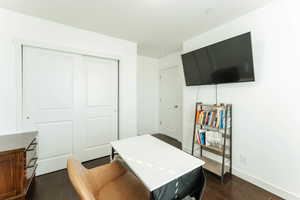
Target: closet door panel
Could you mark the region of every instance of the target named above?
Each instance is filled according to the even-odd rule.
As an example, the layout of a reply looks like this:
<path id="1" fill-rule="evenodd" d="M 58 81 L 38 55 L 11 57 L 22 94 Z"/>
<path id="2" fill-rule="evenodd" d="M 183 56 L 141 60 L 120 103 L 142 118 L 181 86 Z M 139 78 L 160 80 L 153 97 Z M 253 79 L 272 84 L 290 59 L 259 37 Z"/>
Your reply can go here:
<path id="1" fill-rule="evenodd" d="M 74 120 L 73 87 L 74 81 L 73 77 L 75 56 L 71 54 L 55 51 L 24 46 L 23 49 L 23 124 L 24 128 L 33 129 L 38 129 L 39 133 L 39 166 L 37 170 L 37 174 L 42 174 L 62 169 L 66 167 L 67 158 L 72 155 L 73 147 L 73 128 Z"/>
<path id="2" fill-rule="evenodd" d="M 86 130 L 83 147 L 84 148 L 85 156 L 84 160 L 87 160 L 96 158 L 100 155 L 105 156 L 109 154 L 110 150 L 109 142 L 113 141 L 118 139 L 117 129 L 118 89 L 118 62 L 113 60 L 108 60 L 94 57 L 84 56 L 83 59 L 83 66 L 87 71 L 86 87 L 87 97 L 85 107 L 85 119 L 84 119 Z"/>

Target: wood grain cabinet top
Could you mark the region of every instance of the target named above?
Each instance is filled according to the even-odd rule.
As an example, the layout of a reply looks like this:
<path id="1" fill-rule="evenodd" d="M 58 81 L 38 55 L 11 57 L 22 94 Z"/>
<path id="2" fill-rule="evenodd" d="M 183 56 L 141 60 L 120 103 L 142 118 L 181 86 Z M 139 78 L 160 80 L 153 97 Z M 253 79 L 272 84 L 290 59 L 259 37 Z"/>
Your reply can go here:
<path id="1" fill-rule="evenodd" d="M 37 155 L 36 151 L 38 142 L 36 138 L 37 136 L 37 131 L 25 131 L 23 132 L 16 132 L 13 134 L 0 136 L 0 200 L 24 200 L 29 197 L 27 194 L 31 186 L 34 181 L 35 175 L 35 170 L 37 166 Z"/>

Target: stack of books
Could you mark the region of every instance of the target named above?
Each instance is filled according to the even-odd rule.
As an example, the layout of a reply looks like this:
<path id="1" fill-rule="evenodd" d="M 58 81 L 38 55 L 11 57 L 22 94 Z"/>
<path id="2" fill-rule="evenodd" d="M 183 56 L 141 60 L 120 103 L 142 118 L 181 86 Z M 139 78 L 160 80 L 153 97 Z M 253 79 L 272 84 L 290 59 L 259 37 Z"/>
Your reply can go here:
<path id="1" fill-rule="evenodd" d="M 205 127 L 218 128 L 222 129 L 225 128 L 225 109 L 221 108 L 217 108 L 219 109 L 210 110 L 206 111 L 207 110 L 199 110 L 197 111 L 196 120 L 196 124 L 200 125 Z"/>

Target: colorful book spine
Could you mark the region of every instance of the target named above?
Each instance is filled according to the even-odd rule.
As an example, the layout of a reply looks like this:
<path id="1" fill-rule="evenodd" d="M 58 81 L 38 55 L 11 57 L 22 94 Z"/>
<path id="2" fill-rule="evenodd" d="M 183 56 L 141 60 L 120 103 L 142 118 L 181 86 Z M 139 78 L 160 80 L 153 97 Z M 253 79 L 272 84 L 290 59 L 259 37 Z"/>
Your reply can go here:
<path id="1" fill-rule="evenodd" d="M 216 116 L 217 120 L 216 118 L 216 123 L 215 127 L 218 128 L 219 128 L 220 124 L 220 110 L 217 110 L 217 118 Z"/>
<path id="2" fill-rule="evenodd" d="M 211 120 L 209 125 L 211 126 L 209 127 L 213 127 L 211 128 L 215 127 L 216 113 L 217 112 L 213 111 L 212 112 Z"/>
<path id="3" fill-rule="evenodd" d="M 196 139 L 198 144 L 201 144 L 201 141 L 198 133 L 197 132 L 195 133 Z"/>
<path id="4" fill-rule="evenodd" d="M 198 124 L 200 124 L 201 126 L 202 122 L 203 114 L 203 110 L 200 110 L 200 112 L 198 120 Z"/>
<path id="5" fill-rule="evenodd" d="M 213 117 L 213 112 L 210 112 L 210 118 L 209 116 L 208 126 L 212 127 L 211 126 L 211 125 Z"/>
<path id="6" fill-rule="evenodd" d="M 201 124 L 204 125 L 205 123 L 206 116 L 207 112 L 205 111 L 204 110 L 202 117 L 202 119 Z"/>
<path id="7" fill-rule="evenodd" d="M 204 121 L 206 113 L 207 112 L 203 111 L 201 117 L 201 125 L 205 124 L 204 123 Z"/>
<path id="8" fill-rule="evenodd" d="M 224 110 L 221 110 L 220 113 L 220 128 L 223 129 L 224 127 Z"/>
<path id="9" fill-rule="evenodd" d="M 201 132 L 201 143 L 202 145 L 206 145 L 206 132 L 202 131 L 204 132 Z"/>
<path id="10" fill-rule="evenodd" d="M 196 114 L 196 123 L 198 123 L 199 115 L 200 115 L 200 111 L 197 111 Z"/>
<path id="11" fill-rule="evenodd" d="M 208 126 L 211 114 L 211 112 L 207 112 L 207 116 L 205 125 Z"/>

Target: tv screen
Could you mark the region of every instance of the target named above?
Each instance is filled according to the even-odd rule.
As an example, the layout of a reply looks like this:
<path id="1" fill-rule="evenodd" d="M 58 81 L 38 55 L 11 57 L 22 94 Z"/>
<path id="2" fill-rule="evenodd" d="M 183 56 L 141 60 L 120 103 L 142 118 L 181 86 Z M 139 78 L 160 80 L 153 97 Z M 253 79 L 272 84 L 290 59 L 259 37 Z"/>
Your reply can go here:
<path id="1" fill-rule="evenodd" d="M 226 83 L 243 82 L 249 82 L 255 80 L 254 73 L 253 60 L 251 40 L 251 33 L 247 33 L 212 45 L 187 53 L 182 55 L 182 58 L 186 83 L 187 86 L 203 85 L 216 84 Z"/>

